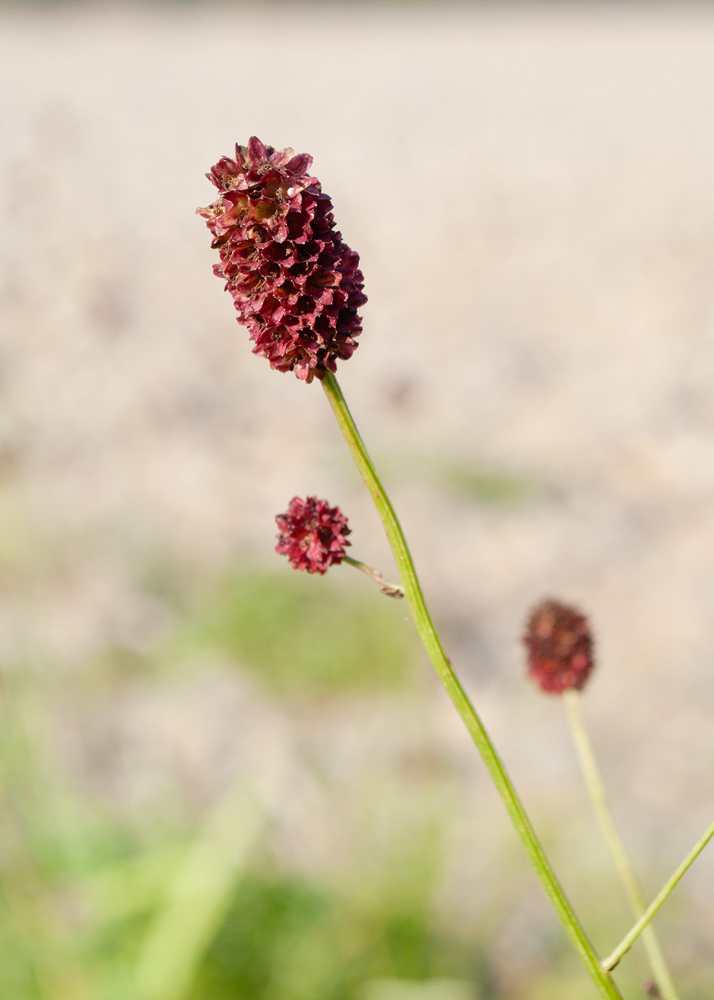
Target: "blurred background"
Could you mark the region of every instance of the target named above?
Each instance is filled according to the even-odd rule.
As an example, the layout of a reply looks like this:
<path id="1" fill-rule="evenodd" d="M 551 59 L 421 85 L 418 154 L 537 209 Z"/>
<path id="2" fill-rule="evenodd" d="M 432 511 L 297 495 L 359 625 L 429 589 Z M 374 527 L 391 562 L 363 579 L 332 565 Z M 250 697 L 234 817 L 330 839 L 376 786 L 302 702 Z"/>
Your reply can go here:
<path id="1" fill-rule="evenodd" d="M 419 648 L 405 609 L 345 565 L 318 579 L 297 574 L 275 552 L 275 517 L 295 494 L 323 496 L 349 514 L 354 556 L 394 574 L 388 546 L 317 383 L 307 386 L 256 359 L 211 268 L 210 236 L 193 210 L 214 198 L 204 171 L 251 135 L 310 154 L 347 242 L 361 254 L 368 296 L 360 348 L 338 376 L 400 513 L 446 648 L 501 751 L 596 947 L 609 952 L 632 923 L 584 795 L 560 703 L 527 684 L 519 638 L 528 609 L 545 595 L 580 604 L 595 624 L 599 662 L 583 704 L 620 827 L 650 898 L 713 818 L 714 666 L 714 283 L 714 6 L 709 3 L 223 3 L 3 5 L 0 9 L 0 614 L 0 996 L 13 1000 L 582 1000 L 594 995 L 521 852 L 483 767 Z M 656 922 L 685 1000 L 714 994 L 714 853 L 699 860 Z M 625 997 L 638 997 L 647 968 L 637 947 L 617 972 Z"/>

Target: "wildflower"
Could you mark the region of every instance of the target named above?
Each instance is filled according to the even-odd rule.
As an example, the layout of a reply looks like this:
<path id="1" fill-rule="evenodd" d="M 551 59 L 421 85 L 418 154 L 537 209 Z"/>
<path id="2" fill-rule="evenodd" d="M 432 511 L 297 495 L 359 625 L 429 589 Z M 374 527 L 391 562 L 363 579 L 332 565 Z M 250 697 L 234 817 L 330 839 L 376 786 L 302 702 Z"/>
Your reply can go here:
<path id="1" fill-rule="evenodd" d="M 575 608 L 555 600 L 545 600 L 533 610 L 528 620 L 523 640 L 528 652 L 528 675 L 543 691 L 558 694 L 570 688 L 582 689 L 586 682 L 594 665 L 593 654 L 593 640 L 588 619 Z"/>
<path id="2" fill-rule="evenodd" d="M 361 332 L 361 320 L 356 310 L 366 301 L 358 254 L 349 248 L 334 227 L 332 200 L 321 190 L 320 181 L 308 174 L 313 157 L 286 149 L 278 151 L 252 136 L 247 146 L 235 146 L 235 161 L 225 156 L 206 175 L 221 192 L 217 200 L 205 208 L 197 208 L 214 237 L 212 246 L 220 251 L 220 263 L 214 265 L 214 273 L 225 280 L 238 314 L 238 321 L 248 327 L 254 353 L 266 357 L 274 369 L 293 372 L 307 383 L 336 370 L 336 361 L 349 358 L 357 347 L 356 338 Z"/>
<path id="3" fill-rule="evenodd" d="M 329 507 L 327 501 L 311 497 L 304 499 L 295 496 L 290 502 L 288 512 L 276 516 L 276 522 L 280 530 L 276 552 L 287 556 L 293 568 L 324 574 L 330 565 L 340 563 L 345 556 L 345 548 L 351 544 L 345 537 L 351 532 L 347 525 L 347 519 L 338 507 Z"/>

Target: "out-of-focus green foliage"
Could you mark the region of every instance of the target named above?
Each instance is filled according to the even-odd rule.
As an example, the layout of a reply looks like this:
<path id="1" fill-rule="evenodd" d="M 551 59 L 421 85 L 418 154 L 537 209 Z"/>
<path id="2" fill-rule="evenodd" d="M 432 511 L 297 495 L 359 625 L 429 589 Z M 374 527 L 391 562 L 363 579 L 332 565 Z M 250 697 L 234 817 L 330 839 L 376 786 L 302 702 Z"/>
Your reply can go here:
<path id="1" fill-rule="evenodd" d="M 8 684 L 3 715 L 0 869 L 0 996 L 20 1000 L 364 1000 L 401 989 L 401 996 L 432 980 L 467 984 L 471 993 L 489 972 L 481 946 L 450 931 L 434 911 L 434 897 L 444 856 L 440 830 L 445 822 L 436 799 L 426 811 L 405 842 L 398 827 L 349 867 L 311 878 L 277 864 L 262 844 L 270 810 L 237 781 L 197 825 L 177 831 L 170 841 L 148 822 L 140 835 L 92 807 L 54 766 L 50 748 L 40 736 L 48 722 L 39 692 L 38 675 Z M 369 817 L 365 814 L 365 830 L 355 830 L 356 839 L 370 842 Z"/>
<path id="2" fill-rule="evenodd" d="M 349 568 L 331 571 L 350 574 L 349 582 L 337 583 L 329 576 L 322 577 L 293 571 L 286 565 L 274 570 L 244 568 L 219 580 L 176 637 L 188 648 L 214 649 L 234 659 L 272 693 L 283 696 L 386 689 L 408 685 L 417 651 L 414 631 L 404 602 L 380 596 L 375 586 Z"/>
<path id="3" fill-rule="evenodd" d="M 358 697 L 361 712 L 389 697 L 419 699 L 415 645 L 403 602 L 382 598 L 369 581 L 348 569 L 325 579 L 300 575 L 283 566 L 274 570 L 241 568 L 197 584 L 144 580 L 143 585 L 169 608 L 168 624 L 146 648 L 124 648 L 114 640 L 72 670 L 48 658 L 6 664 L 0 685 L 0 998 L 10 1000 L 547 1000 L 590 1000 L 589 985 L 554 922 L 543 929 L 537 957 L 523 962 L 529 974 L 509 996 L 500 982 L 498 944 L 528 870 L 504 860 L 498 891 L 472 920 L 455 919 L 439 897 L 450 860 L 450 834 L 462 819 L 445 764 L 402 775 L 399 769 L 373 773 L 369 786 L 353 788 L 345 858 L 316 867 L 296 865 L 274 848 L 270 836 L 281 804 L 294 790 L 279 780 L 271 791 L 240 774 L 208 805 L 186 807 L 171 781 L 142 806 L 138 819 L 95 791 L 58 750 L 54 728 L 57 698 L 90 708 L 99 698 L 110 701 L 127 687 L 155 698 L 188 674 L 201 678 L 205 659 L 217 658 L 225 672 L 242 671 L 286 716 Z M 610 897 L 601 912 L 589 908 L 596 940 L 612 941 Z M 633 996 L 638 988 L 636 975 L 626 969 L 623 982 Z M 691 984 L 687 1000 L 704 1000 L 706 994 Z M 288 763 L 311 772 L 312 764 L 295 759 Z"/>
<path id="4" fill-rule="evenodd" d="M 543 486 L 530 478 L 498 469 L 461 462 L 445 462 L 438 470 L 438 477 L 446 488 L 474 504 L 490 506 L 505 505 L 509 506 L 518 505 L 540 498 L 544 492 Z"/>
<path id="5" fill-rule="evenodd" d="M 461 454 L 437 453 L 426 451 L 404 451 L 397 453 L 390 453 L 382 457 L 379 464 L 389 468 L 391 478 L 430 486 L 476 507 L 518 509 L 524 505 L 553 500 L 557 495 L 557 490 L 531 471 L 505 468 L 485 459 L 469 458 Z"/>

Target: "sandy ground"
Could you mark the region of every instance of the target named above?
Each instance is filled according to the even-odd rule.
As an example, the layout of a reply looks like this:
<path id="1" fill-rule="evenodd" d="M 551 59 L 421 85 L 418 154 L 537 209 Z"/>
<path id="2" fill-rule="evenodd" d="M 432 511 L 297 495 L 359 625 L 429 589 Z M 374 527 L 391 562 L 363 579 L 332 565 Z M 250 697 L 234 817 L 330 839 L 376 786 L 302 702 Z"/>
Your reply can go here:
<path id="1" fill-rule="evenodd" d="M 353 553 L 388 570 L 391 563 L 377 521 L 347 463 L 318 384 L 306 387 L 255 358 L 212 271 L 208 235 L 193 209 L 213 197 L 203 172 L 254 133 L 272 145 L 310 152 L 346 239 L 361 255 L 369 299 L 360 349 L 338 374 L 360 425 L 391 485 L 438 619 L 445 624 L 459 668 L 520 781 L 535 800 L 555 776 L 574 780 L 558 706 L 522 686 L 517 638 L 527 607 L 546 593 L 576 601 L 593 613 L 601 663 L 587 706 L 620 814 L 666 874 L 711 819 L 714 746 L 714 397 L 711 388 L 714 353 L 714 8 L 706 4 L 592 6 L 235 4 L 213 6 L 4 8 L 0 14 L 0 232 L 1 538 L 4 551 L 2 648 L 9 653 L 33 630 L 70 664 L 132 612 L 132 580 L 120 551 L 165 547 L 204 567 L 243 551 L 270 558 L 276 513 L 294 493 L 325 495 L 348 511 L 354 528 Z M 481 506 L 445 488 L 437 472 L 444 459 L 519 477 L 535 487 L 528 503 Z M 66 568 L 38 585 L 18 586 L 27 553 L 64 544 Z M 446 704 L 435 693 L 432 726 L 451 754 L 470 755 Z M 714 872 L 711 856 L 688 885 L 690 903 L 707 922 Z M 712 920 L 697 945 L 679 944 L 712 960 Z"/>

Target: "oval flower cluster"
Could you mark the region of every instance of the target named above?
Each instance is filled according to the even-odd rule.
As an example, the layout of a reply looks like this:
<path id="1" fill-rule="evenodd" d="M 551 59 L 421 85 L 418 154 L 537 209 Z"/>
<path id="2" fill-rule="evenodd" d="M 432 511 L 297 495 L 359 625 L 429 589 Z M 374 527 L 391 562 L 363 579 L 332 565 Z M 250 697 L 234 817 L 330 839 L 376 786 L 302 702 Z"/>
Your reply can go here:
<path id="1" fill-rule="evenodd" d="M 350 531 L 346 517 L 338 507 L 330 507 L 326 500 L 318 500 L 315 496 L 304 499 L 295 496 L 290 502 L 288 512 L 276 516 L 276 522 L 280 531 L 276 552 L 287 556 L 293 568 L 323 574 L 331 565 L 340 563 L 345 556 L 345 548 L 351 544 L 346 538 Z"/>
<path id="2" fill-rule="evenodd" d="M 573 607 L 552 599 L 544 601 L 533 610 L 529 618 L 523 639 L 528 655 L 528 676 L 545 692 L 560 694 L 570 688 L 580 690 L 585 684 L 594 666 L 593 641 L 588 618 Z"/>
<path id="3" fill-rule="evenodd" d="M 220 251 L 220 262 L 214 266 L 214 273 L 225 280 L 238 313 L 238 321 L 248 326 L 254 353 L 264 356 L 277 371 L 292 371 L 306 383 L 336 370 L 336 361 L 349 358 L 357 346 L 355 338 L 362 332 L 358 309 L 366 300 L 357 253 L 349 248 L 335 229 L 330 198 L 321 191 L 320 181 L 308 174 L 313 158 L 306 154 L 294 154 L 292 148 L 278 151 L 252 136 L 247 146 L 236 145 L 235 160 L 224 156 L 207 175 L 220 192 L 218 199 L 206 208 L 198 208 L 214 238 L 212 246 Z"/>

